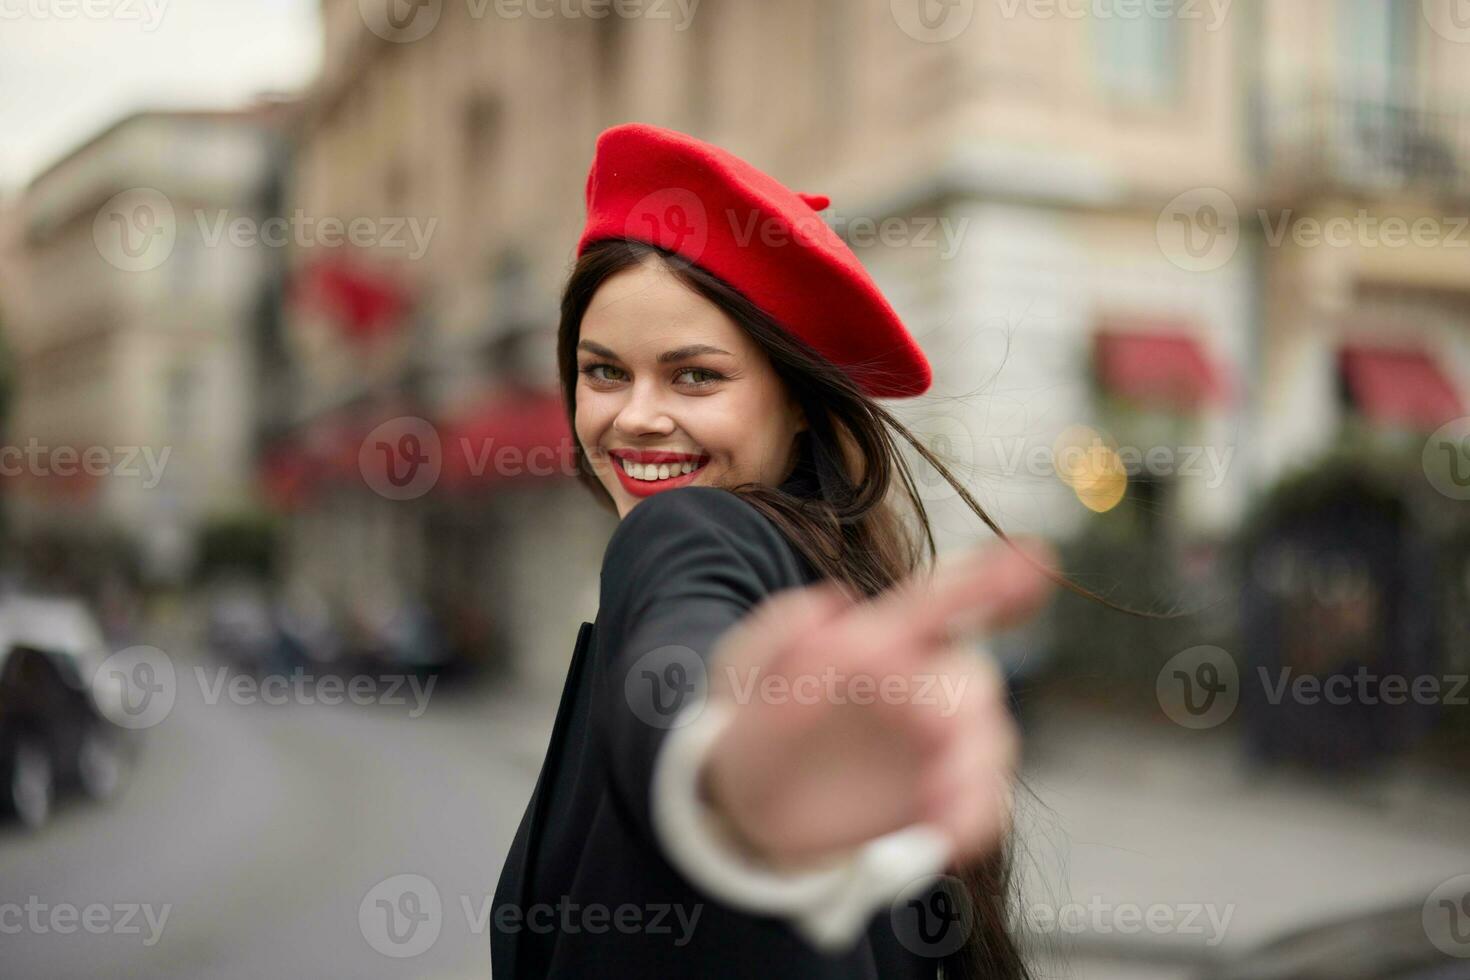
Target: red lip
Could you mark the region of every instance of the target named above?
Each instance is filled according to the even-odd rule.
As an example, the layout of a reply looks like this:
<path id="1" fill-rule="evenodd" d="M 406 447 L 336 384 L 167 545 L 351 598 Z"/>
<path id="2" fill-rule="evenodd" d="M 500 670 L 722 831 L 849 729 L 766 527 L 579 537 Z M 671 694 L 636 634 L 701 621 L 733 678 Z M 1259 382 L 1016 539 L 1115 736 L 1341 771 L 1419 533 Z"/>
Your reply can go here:
<path id="1" fill-rule="evenodd" d="M 643 498 L 667 490 L 689 485 L 701 474 L 703 468 L 702 464 L 687 474 L 662 480 L 652 481 L 638 480 L 627 473 L 621 464 L 615 460 L 610 463 L 623 487 L 632 496 Z M 653 457 L 677 457 L 683 460 L 692 460 L 697 462 L 702 458 L 707 461 L 707 457 L 697 457 L 686 454 L 677 454 L 648 452 L 641 455 Z M 644 462 L 630 452 L 618 450 L 609 453 L 610 456 L 628 458 L 638 462 Z M 646 462 L 673 462 L 675 459 L 650 459 Z"/>
<path id="2" fill-rule="evenodd" d="M 692 462 L 697 464 L 706 461 L 708 457 L 702 454 L 693 454 L 646 450 L 616 449 L 607 451 L 610 457 L 626 459 L 643 464 L 652 464 Z"/>

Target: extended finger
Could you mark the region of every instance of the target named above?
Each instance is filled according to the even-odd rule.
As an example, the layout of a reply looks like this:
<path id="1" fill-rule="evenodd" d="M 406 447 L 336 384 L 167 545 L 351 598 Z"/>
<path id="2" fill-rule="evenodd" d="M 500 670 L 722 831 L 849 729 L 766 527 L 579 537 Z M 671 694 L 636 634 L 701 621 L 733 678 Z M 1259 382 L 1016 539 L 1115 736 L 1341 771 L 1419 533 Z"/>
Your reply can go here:
<path id="1" fill-rule="evenodd" d="M 972 549 L 940 563 L 931 580 L 911 580 L 877 602 L 892 604 L 901 614 L 915 636 L 930 644 L 947 641 L 964 632 L 1001 628 L 1021 621 L 1038 611 L 1051 592 L 1051 580 L 1036 567 L 1053 554 L 1043 543 L 1026 541 L 1012 546 L 998 545 L 983 549 Z"/>
<path id="2" fill-rule="evenodd" d="M 751 669 L 773 668 L 791 650 L 825 629 L 833 619 L 854 602 L 849 592 L 835 582 L 821 582 L 811 586 L 784 590 L 766 597 L 720 640 L 713 657 L 717 679 L 732 670 L 739 672 Z"/>

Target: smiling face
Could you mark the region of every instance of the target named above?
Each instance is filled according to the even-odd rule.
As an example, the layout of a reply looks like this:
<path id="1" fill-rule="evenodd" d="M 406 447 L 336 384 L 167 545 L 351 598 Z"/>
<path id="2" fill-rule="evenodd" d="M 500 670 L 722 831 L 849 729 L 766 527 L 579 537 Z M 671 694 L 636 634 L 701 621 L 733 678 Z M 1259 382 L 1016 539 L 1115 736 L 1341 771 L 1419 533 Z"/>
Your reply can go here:
<path id="1" fill-rule="evenodd" d="M 794 463 L 794 439 L 806 427 L 802 413 L 760 346 L 716 305 L 684 285 L 660 262 L 647 261 L 614 274 L 602 283 L 585 312 L 579 331 L 575 427 L 593 471 L 614 502 L 621 519 L 645 496 L 683 485 L 733 486 L 750 480 L 775 487 L 785 479 Z"/>

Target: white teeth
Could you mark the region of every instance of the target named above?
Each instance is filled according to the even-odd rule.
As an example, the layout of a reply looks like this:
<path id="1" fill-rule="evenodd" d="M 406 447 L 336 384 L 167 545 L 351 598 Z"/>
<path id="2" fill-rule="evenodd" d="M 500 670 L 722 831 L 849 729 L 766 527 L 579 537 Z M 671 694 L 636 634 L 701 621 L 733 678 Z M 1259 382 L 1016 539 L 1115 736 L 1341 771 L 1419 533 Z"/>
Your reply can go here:
<path id="1" fill-rule="evenodd" d="M 687 474 L 698 468 L 696 463 L 691 461 L 669 464 L 643 464 L 619 457 L 618 461 L 625 471 L 635 479 L 651 482 Z"/>

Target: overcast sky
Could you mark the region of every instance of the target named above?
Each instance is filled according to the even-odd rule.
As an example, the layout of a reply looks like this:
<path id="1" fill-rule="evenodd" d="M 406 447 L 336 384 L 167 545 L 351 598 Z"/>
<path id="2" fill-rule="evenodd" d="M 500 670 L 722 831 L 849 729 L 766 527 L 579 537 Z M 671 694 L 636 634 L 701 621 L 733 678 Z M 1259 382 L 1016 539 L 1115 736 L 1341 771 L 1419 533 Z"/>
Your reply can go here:
<path id="1" fill-rule="evenodd" d="M 120 116 L 145 108 L 221 108 L 247 103 L 258 91 L 297 91 L 313 77 L 320 59 L 319 0 L 0 0 L 0 196 L 14 192 L 46 165 Z"/>

